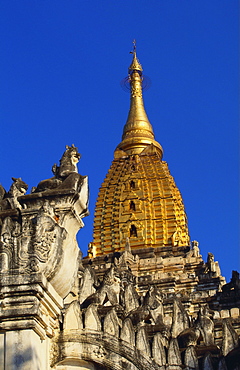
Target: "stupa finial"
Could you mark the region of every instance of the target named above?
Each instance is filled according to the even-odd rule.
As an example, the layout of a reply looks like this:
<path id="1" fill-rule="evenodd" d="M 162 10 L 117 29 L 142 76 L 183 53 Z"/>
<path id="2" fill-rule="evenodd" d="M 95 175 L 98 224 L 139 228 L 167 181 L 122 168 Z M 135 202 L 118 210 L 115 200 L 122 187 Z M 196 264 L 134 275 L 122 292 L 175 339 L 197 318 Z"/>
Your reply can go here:
<path id="1" fill-rule="evenodd" d="M 134 38 L 133 43 L 133 51 L 129 52 L 132 54 L 133 54 L 133 59 L 131 64 L 128 70 L 130 75 L 133 71 L 139 71 L 141 75 L 143 70 L 141 65 L 137 57 L 136 50 L 136 41 Z"/>
<path id="2" fill-rule="evenodd" d="M 128 154 L 138 154 L 142 152 L 145 148 L 152 144 L 156 147 L 159 152 L 161 157 L 163 151 L 160 144 L 154 139 L 154 135 L 153 130 L 146 113 L 144 106 L 143 98 L 142 93 L 142 87 L 143 77 L 142 73 L 143 69 L 137 57 L 136 52 L 136 42 L 134 39 L 133 44 L 133 51 L 130 53 L 134 55 L 133 56 L 132 62 L 128 70 L 129 75 L 128 77 L 128 81 L 130 85 L 130 90 L 131 94 L 130 99 L 130 107 L 128 116 L 127 121 L 124 127 L 123 131 L 122 140 L 117 148 L 122 150 Z"/>

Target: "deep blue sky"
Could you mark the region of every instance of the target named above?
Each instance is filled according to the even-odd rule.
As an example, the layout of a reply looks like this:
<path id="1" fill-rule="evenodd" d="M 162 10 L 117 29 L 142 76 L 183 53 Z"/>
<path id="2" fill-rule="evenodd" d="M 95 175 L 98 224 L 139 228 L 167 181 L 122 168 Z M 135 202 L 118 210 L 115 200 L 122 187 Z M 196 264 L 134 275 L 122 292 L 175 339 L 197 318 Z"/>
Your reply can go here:
<path id="1" fill-rule="evenodd" d="M 146 74 L 151 78 L 152 86 L 145 94 L 145 107 L 154 129 L 156 139 L 164 148 L 164 157 L 182 194 L 188 216 L 191 239 L 199 241 L 202 256 L 206 260 L 208 252 L 213 252 L 220 265 L 223 273 L 229 280 L 232 269 L 239 269 L 239 204 L 238 199 L 239 177 L 238 86 L 239 82 L 238 27 L 239 12 L 237 0 L 172 0 L 128 1 L 34 0 L 0 0 L 0 7 L 0 98 L 1 144 L 0 149 L 1 167 L 0 182 L 8 191 L 12 176 L 20 177 L 32 187 L 37 185 L 40 180 L 51 177 L 51 166 L 60 159 L 66 145 L 76 144 L 82 156 L 79 166 L 79 173 L 89 176 L 91 216 L 84 219 L 85 228 L 80 231 L 78 239 L 81 248 L 86 255 L 87 245 L 92 239 L 92 226 L 94 205 L 99 187 L 105 176 L 113 158 L 113 151 L 120 141 L 129 106 L 129 95 L 121 89 L 120 82 L 127 74 L 127 69 L 131 61 L 132 40 L 136 37 L 138 56 Z"/>

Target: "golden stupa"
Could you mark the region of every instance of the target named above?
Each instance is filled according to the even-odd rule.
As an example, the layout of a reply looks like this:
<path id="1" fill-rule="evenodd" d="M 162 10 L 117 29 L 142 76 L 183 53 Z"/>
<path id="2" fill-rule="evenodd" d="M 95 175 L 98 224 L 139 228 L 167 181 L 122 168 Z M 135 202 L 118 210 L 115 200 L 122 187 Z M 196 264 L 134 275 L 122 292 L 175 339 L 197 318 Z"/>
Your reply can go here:
<path id="1" fill-rule="evenodd" d="M 148 248 L 153 248 L 158 254 L 165 256 L 170 253 L 178 254 L 190 247 L 190 242 L 186 216 L 181 195 L 170 173 L 166 162 L 162 160 L 163 151 L 161 145 L 155 140 L 153 130 L 146 113 L 144 106 L 142 94 L 142 67 L 137 58 L 135 45 L 134 44 L 133 59 L 129 69 L 129 80 L 131 93 L 129 114 L 123 130 L 122 140 L 114 152 L 114 159 L 99 192 L 95 210 L 93 240 L 90 244 L 88 253 L 89 257 L 96 257 L 124 250 L 128 237 L 132 251 L 142 252 Z"/>

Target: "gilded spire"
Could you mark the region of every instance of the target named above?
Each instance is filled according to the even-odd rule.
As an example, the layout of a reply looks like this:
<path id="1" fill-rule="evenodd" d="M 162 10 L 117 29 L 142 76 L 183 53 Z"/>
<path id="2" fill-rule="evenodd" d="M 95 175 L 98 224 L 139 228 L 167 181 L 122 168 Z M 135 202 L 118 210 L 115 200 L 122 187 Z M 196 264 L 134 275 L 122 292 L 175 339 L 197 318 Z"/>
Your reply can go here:
<path id="1" fill-rule="evenodd" d="M 129 77 L 133 71 L 138 71 L 140 75 L 142 75 L 142 71 L 143 71 L 142 67 L 136 55 L 136 42 L 137 41 L 133 40 L 133 51 L 129 53 L 133 54 L 133 59 L 131 64 L 128 70 L 129 72 Z"/>
<path id="2" fill-rule="evenodd" d="M 146 113 L 144 106 L 142 94 L 142 83 L 143 79 L 142 74 L 143 69 L 137 57 L 136 52 L 136 43 L 134 39 L 134 47 L 132 52 L 133 56 L 132 62 L 128 70 L 129 72 L 129 81 L 131 89 L 130 108 L 126 124 L 125 124 L 122 137 L 122 141 L 117 148 L 122 150 L 128 154 L 138 154 L 142 152 L 146 147 L 152 144 L 157 148 L 161 156 L 163 151 L 160 144 L 154 139 L 154 135 L 153 130 Z"/>

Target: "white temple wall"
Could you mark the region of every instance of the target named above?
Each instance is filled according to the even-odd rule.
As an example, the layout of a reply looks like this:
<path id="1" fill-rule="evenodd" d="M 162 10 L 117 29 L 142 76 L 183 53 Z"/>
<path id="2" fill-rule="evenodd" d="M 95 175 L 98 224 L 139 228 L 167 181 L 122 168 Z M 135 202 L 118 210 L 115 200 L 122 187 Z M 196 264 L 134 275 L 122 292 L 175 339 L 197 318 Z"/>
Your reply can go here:
<path id="1" fill-rule="evenodd" d="M 49 343 L 49 339 L 42 340 L 33 330 L 29 329 L 27 330 L 8 331 L 0 334 L 0 370 L 45 370 L 49 369 L 49 355 L 48 357 L 49 349 L 48 350 Z"/>

